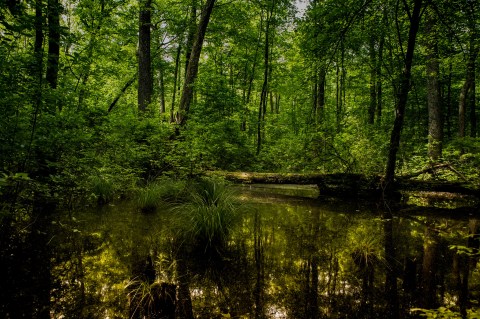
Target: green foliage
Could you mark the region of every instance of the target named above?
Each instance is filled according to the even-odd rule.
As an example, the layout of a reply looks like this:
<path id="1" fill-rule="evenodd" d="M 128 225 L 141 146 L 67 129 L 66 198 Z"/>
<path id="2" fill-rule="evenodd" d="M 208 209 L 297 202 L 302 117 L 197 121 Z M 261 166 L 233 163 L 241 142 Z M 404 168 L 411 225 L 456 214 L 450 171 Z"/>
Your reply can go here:
<path id="1" fill-rule="evenodd" d="M 478 169 L 480 166 L 480 138 L 465 137 L 461 139 L 456 139 L 446 145 L 444 153 L 445 159 L 454 164 L 456 168 L 462 172 L 465 176 L 467 178 L 477 184 L 480 184 L 480 177 Z"/>
<path id="2" fill-rule="evenodd" d="M 465 318 L 460 313 L 447 307 L 440 307 L 437 309 L 432 309 L 412 308 L 411 311 L 418 314 L 423 317 L 431 319 L 435 318 L 442 319 L 440 318 L 447 319 L 456 319 Z M 469 309 L 467 312 L 467 318 L 476 319 L 480 318 L 480 311 L 473 309 Z"/>

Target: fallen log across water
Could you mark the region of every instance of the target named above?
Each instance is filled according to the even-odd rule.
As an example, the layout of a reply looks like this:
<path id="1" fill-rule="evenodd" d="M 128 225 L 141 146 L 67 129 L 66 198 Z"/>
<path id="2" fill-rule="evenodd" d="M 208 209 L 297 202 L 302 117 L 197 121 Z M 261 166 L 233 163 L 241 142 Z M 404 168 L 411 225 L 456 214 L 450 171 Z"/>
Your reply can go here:
<path id="1" fill-rule="evenodd" d="M 345 173 L 325 174 L 278 173 L 229 172 L 223 172 L 217 171 L 207 174 L 213 176 L 220 176 L 231 182 L 247 184 L 290 184 L 307 185 L 314 184 L 318 186 L 321 195 L 349 196 L 350 197 L 381 197 L 384 192 L 384 188 L 381 176 L 367 176 L 360 174 Z M 388 189 L 391 191 L 420 191 L 450 193 L 473 196 L 480 200 L 480 188 L 466 182 L 452 182 L 437 180 L 424 181 L 399 177 L 393 186 Z"/>

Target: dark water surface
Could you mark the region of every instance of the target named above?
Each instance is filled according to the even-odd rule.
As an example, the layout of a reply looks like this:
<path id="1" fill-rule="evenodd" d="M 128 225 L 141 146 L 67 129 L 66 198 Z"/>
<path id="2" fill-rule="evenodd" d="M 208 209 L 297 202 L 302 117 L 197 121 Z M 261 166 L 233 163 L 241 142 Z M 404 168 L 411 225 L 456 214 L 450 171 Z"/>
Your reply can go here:
<path id="1" fill-rule="evenodd" d="M 479 318 L 473 312 L 479 300 L 480 282 L 477 253 L 479 220 L 472 217 L 437 217 L 417 212 L 411 215 L 391 212 L 384 205 L 364 204 L 328 199 L 312 199 L 317 196 L 316 189 L 290 187 L 269 189 L 244 187 L 239 189 L 240 215 L 235 227 L 230 231 L 227 245 L 217 251 L 206 250 L 201 253 L 180 253 L 173 213 L 168 210 L 144 215 L 127 202 L 68 216 L 44 218 L 40 216 L 19 230 L 3 219 L 0 240 L 2 269 L 0 318 L 140 318 L 135 308 L 150 307 L 151 318 L 172 318 L 172 310 L 155 310 L 158 306 L 169 307 L 168 299 L 157 300 L 153 295 L 176 295 L 184 312 L 176 317 L 188 318 L 190 303 L 195 318 L 415 318 L 412 308 L 440 309 L 448 318 L 461 317 Z"/>

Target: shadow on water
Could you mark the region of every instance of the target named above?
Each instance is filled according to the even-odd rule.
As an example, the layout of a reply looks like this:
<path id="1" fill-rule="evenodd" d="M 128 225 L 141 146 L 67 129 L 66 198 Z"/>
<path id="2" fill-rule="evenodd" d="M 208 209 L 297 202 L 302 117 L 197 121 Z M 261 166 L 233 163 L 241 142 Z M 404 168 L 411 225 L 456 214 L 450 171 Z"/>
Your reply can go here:
<path id="1" fill-rule="evenodd" d="M 480 295 L 480 272 L 478 268 L 478 221 L 474 216 L 458 217 L 424 215 L 418 210 L 403 214 L 389 210 L 382 205 L 312 198 L 310 188 L 305 196 L 299 197 L 298 190 L 278 190 L 271 191 L 243 188 L 239 193 L 241 208 L 239 218 L 229 231 L 225 241 L 198 249 L 195 245 L 188 245 L 178 236 L 174 213 L 170 210 L 147 214 L 139 213 L 131 203 L 121 203 L 92 211 L 73 214 L 48 214 L 38 211 L 22 223 L 6 218 L 2 219 L 0 238 L 0 260 L 2 267 L 0 312 L 2 318 L 316 318 L 416 318 L 421 313 L 431 313 L 440 307 L 444 313 L 465 318 L 476 310 Z"/>

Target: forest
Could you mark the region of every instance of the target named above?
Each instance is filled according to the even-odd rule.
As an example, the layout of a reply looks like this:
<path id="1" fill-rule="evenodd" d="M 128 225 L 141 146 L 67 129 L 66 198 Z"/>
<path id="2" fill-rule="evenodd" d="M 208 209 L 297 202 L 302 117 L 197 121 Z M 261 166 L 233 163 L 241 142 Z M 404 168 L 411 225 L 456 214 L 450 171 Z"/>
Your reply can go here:
<path id="1" fill-rule="evenodd" d="M 480 41 L 480 4 L 474 0 L 0 0 L 0 258 L 1 270 L 0 318 L 385 318 L 417 318 L 407 309 L 418 309 L 428 318 L 474 318 L 480 289 L 477 267 L 480 223 L 476 219 L 480 196 L 480 139 L 476 73 Z M 359 221 L 308 210 L 307 217 L 293 204 L 285 209 L 289 221 L 302 226 L 306 240 L 291 234 L 286 222 L 277 226 L 287 232 L 272 239 L 267 220 L 273 213 L 243 213 L 243 228 L 229 228 L 239 218 L 230 182 L 316 184 L 320 187 L 332 181 L 340 191 L 340 202 L 360 199 L 350 192 L 361 184 L 376 202 L 375 212 L 384 223 L 358 226 Z M 458 198 L 459 202 L 440 207 L 452 208 L 448 214 L 465 211 L 463 203 L 468 203 L 466 226 L 459 226 L 458 215 L 451 221 L 433 221 L 424 216 L 409 220 L 409 227 L 396 219 L 392 227 L 392 207 L 400 208 L 397 190 L 439 192 L 432 197 Z M 296 294 L 268 295 L 283 283 L 267 284 L 268 249 L 279 251 L 290 240 L 307 251 L 298 258 L 284 251 L 291 276 L 297 271 L 308 277 L 296 289 L 307 292 L 300 309 L 287 308 Z M 231 270 L 251 268 L 257 277 L 241 281 L 252 301 L 238 301 L 231 288 L 234 284 L 216 278 L 196 283 L 198 266 L 185 261 L 205 257 Z M 98 293 L 107 284 L 85 274 L 108 264 L 130 278 L 144 278 L 126 288 L 125 301 L 113 293 Z M 91 211 L 96 219 L 113 212 L 140 228 L 153 224 L 170 225 L 122 241 L 121 232 L 128 233 L 125 224 L 97 229 Z M 382 243 L 341 237 L 334 228 L 336 217 L 346 229 L 375 234 Z M 415 254 L 394 246 L 400 228 L 420 241 Z M 416 289 L 398 291 L 397 282 L 408 286 L 409 280 L 399 274 L 416 260 Z M 433 273 L 425 268 L 441 255 L 450 255 L 452 264 Z M 129 254 L 114 262 L 114 247 L 104 248 L 114 237 Z M 336 244 L 352 239 L 359 244 L 339 255 Z M 148 305 L 135 294 L 146 285 L 153 298 Z M 443 283 L 451 269 L 454 285 L 450 298 Z M 171 260 L 171 274 L 159 278 L 165 259 Z M 222 301 L 209 305 L 207 294 L 215 294 L 222 290 Z M 322 300 L 327 295 L 343 295 L 336 304 Z M 439 207 L 430 200 L 419 199 L 425 209 Z M 176 297 L 174 311 L 167 295 L 172 288 Z M 382 266 L 401 259 L 394 252 L 403 256 L 402 266 Z M 320 238 L 329 238 L 330 248 L 321 247 Z M 148 245 L 144 245 L 158 231 L 163 235 Z M 347 269 L 358 269 L 357 278 L 349 277 Z M 201 274 L 216 272 L 202 264 Z M 93 223 L 80 227 L 80 216 Z M 448 250 L 443 240 L 456 238 Z M 126 216 L 118 205 L 135 212 Z M 318 285 L 327 278 L 324 293 Z M 350 312 L 339 312 L 346 304 Z"/>

